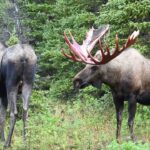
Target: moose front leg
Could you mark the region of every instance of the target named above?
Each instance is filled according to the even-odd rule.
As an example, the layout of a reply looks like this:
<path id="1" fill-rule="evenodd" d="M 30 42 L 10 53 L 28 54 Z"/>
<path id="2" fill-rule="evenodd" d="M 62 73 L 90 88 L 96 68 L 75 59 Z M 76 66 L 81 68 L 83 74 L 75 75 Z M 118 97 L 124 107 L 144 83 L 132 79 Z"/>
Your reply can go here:
<path id="1" fill-rule="evenodd" d="M 22 115 L 23 123 L 23 136 L 24 142 L 26 139 L 26 135 L 27 121 L 28 115 L 29 101 L 32 89 L 32 85 L 28 83 L 24 83 L 22 90 L 23 105 L 23 117 Z"/>
<path id="2" fill-rule="evenodd" d="M 10 127 L 8 137 L 5 143 L 4 148 L 4 149 L 9 147 L 11 143 L 12 136 L 14 129 L 14 128 L 16 121 L 16 115 L 15 114 L 11 112 L 10 115 Z"/>
<path id="3" fill-rule="evenodd" d="M 10 105 L 10 127 L 8 136 L 6 141 L 4 145 L 4 148 L 8 148 L 10 146 L 13 133 L 16 121 L 17 109 L 16 103 L 17 97 L 17 91 L 18 91 L 14 83 L 14 80 L 8 80 L 7 85 L 7 98 Z"/>
<path id="4" fill-rule="evenodd" d="M 114 98 L 114 102 L 116 110 L 116 115 L 117 123 L 116 138 L 119 143 L 120 143 L 121 139 L 121 131 L 122 117 L 124 105 L 124 103 L 123 99 L 120 99 Z"/>
<path id="5" fill-rule="evenodd" d="M 134 142 L 135 138 L 133 130 L 134 121 L 136 110 L 136 101 L 135 96 L 131 96 L 130 100 L 129 98 L 128 107 L 128 114 L 129 112 L 128 122 L 129 130 L 131 139 L 132 139 Z"/>

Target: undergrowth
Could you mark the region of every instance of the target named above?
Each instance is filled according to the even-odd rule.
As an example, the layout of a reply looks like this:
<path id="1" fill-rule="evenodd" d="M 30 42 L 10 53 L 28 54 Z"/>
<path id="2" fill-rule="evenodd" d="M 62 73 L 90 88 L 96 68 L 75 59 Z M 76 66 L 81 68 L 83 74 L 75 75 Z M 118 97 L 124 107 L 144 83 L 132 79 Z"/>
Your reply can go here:
<path id="1" fill-rule="evenodd" d="M 138 112 L 135 119 L 135 133 L 138 140 L 136 144 L 131 141 L 127 141 L 126 139 L 129 135 L 127 124 L 127 108 L 125 108 L 123 121 L 122 132 L 122 143 L 118 144 L 115 139 L 116 122 L 115 115 L 115 109 L 112 102 L 110 93 L 106 93 L 100 98 L 94 98 L 86 93 L 94 92 L 93 88 L 89 87 L 76 95 L 69 101 L 64 100 L 60 99 L 59 101 L 54 99 L 52 95 L 47 91 L 34 91 L 32 97 L 30 107 L 28 124 L 27 133 L 27 141 L 24 143 L 22 139 L 22 122 L 21 117 L 19 117 L 16 124 L 11 147 L 9 150 L 142 150 L 140 149 L 149 150 L 150 148 L 150 143 L 149 145 L 150 135 L 150 126 L 149 128 L 150 119 L 148 118 L 142 119 L 150 113 L 147 107 L 138 106 Z M 6 129 L 8 132 L 8 122 Z"/>

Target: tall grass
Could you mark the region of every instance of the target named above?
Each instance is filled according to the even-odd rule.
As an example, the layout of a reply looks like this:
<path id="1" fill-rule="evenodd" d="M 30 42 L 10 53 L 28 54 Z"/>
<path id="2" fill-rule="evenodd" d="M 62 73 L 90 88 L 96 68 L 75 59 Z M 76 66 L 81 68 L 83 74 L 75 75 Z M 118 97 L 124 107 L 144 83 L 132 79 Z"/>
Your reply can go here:
<path id="1" fill-rule="evenodd" d="M 103 100 L 104 96 L 106 101 L 109 96 L 104 95 L 101 99 L 96 99 L 88 96 L 85 91 L 76 96 L 76 100 L 69 101 L 65 101 L 60 99 L 60 101 L 52 99 L 50 95 L 49 91 L 34 91 L 32 97 L 30 108 L 28 124 L 27 141 L 23 144 L 22 135 L 22 120 L 18 118 L 18 120 L 16 124 L 12 142 L 12 146 L 9 150 L 133 150 L 139 150 L 143 149 L 145 150 L 149 150 L 150 146 L 149 139 L 150 141 L 150 128 L 148 124 L 150 121 L 148 118 L 144 119 L 142 118 L 147 116 L 148 111 L 146 107 L 138 107 L 139 112 L 136 116 L 135 123 L 135 131 L 138 141 L 136 144 L 131 141 L 127 141 L 126 138 L 129 135 L 127 125 L 127 111 L 124 112 L 124 119 L 122 129 L 122 135 L 123 137 L 122 144 L 118 144 L 115 140 L 116 119 L 115 118 L 115 109 L 110 98 L 109 105 Z M 8 122 L 6 128 L 8 131 Z"/>

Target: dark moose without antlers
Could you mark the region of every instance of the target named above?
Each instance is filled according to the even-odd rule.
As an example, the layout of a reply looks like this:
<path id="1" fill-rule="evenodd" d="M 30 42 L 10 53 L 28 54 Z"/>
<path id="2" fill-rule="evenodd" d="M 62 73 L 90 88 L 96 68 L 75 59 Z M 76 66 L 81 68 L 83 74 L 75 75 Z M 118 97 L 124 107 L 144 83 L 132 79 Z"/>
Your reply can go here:
<path id="1" fill-rule="evenodd" d="M 116 44 L 115 48 L 110 51 L 108 45 L 106 45 L 106 50 L 102 49 L 101 39 L 109 29 L 109 25 L 105 25 L 98 29 L 91 29 L 87 34 L 86 40 L 80 46 L 75 40 L 71 34 L 72 44 L 64 33 L 65 40 L 68 45 L 70 49 L 70 54 L 65 53 L 62 49 L 62 53 L 68 58 L 75 61 L 82 62 L 87 64 L 83 70 L 76 74 L 73 80 L 74 86 L 76 89 L 83 88 L 89 85 L 99 88 L 101 87 L 102 83 L 107 84 L 111 89 L 112 95 L 116 110 L 117 128 L 116 133 L 116 137 L 119 142 L 121 140 L 121 136 L 120 132 L 121 130 L 122 116 L 124 105 L 124 101 L 127 100 L 128 102 L 128 111 L 129 115 L 128 119 L 128 123 L 131 139 L 135 140 L 133 129 L 134 119 L 135 116 L 137 103 L 145 105 L 150 105 L 150 60 L 141 55 L 136 49 L 129 47 L 134 44 L 139 34 L 139 31 L 134 31 L 125 44 L 122 48 L 119 48 L 118 42 L 118 38 L 116 35 Z M 91 54 L 92 49 L 99 40 L 99 49 L 96 53 L 94 57 Z"/>
<path id="2" fill-rule="evenodd" d="M 1 140 L 6 142 L 5 143 L 4 148 L 8 148 L 10 146 L 14 128 L 15 127 L 17 111 L 17 104 L 16 104 L 18 92 L 21 91 L 22 95 L 23 105 L 23 117 L 22 115 L 23 123 L 23 136 L 25 140 L 26 138 L 26 122 L 28 115 L 29 99 L 31 94 L 35 71 L 37 58 L 33 49 L 29 44 L 17 44 L 7 48 L 1 43 L 0 44 L 0 60 L 1 64 L 0 69 L 0 132 Z M 7 139 L 5 140 L 4 131 L 4 127 L 6 115 L 6 112 L 8 105 L 10 109 L 10 127 Z"/>

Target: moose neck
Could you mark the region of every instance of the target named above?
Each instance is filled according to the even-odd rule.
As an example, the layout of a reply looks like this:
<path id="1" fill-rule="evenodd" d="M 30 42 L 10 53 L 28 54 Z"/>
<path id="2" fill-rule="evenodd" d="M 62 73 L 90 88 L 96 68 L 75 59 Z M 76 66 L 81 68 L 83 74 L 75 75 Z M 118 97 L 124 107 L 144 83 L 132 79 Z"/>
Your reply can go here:
<path id="1" fill-rule="evenodd" d="M 114 85 L 116 85 L 120 79 L 121 73 L 121 62 L 120 62 L 116 59 L 114 60 L 113 60 L 108 63 L 104 65 L 102 65 L 98 68 L 100 68 L 99 71 L 101 79 L 102 82 L 110 86 L 110 87 L 114 87 Z"/>

